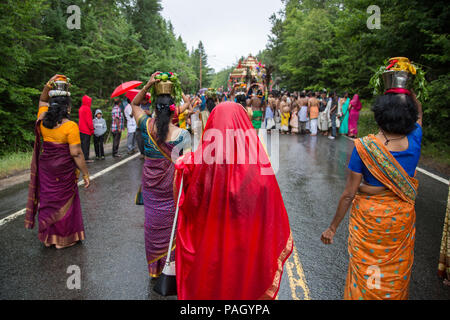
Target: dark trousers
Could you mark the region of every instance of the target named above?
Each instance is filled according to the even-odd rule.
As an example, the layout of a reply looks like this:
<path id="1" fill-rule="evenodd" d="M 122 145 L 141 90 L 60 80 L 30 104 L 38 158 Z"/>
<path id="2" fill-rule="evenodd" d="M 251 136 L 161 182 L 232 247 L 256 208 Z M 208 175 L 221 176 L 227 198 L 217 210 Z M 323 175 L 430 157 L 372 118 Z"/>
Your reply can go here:
<path id="1" fill-rule="evenodd" d="M 121 132 L 116 131 L 116 132 L 111 133 L 113 134 L 113 156 L 116 156 L 118 153 L 119 146 L 120 144 L 121 136 Z"/>
<path id="2" fill-rule="evenodd" d="M 136 132 L 136 139 L 138 148 L 141 154 L 144 155 L 144 140 L 142 136 L 142 133 L 140 129 L 137 129 Z"/>
<path id="3" fill-rule="evenodd" d="M 332 130 L 332 135 L 333 137 L 337 137 L 337 132 L 336 121 L 336 117 L 337 117 L 336 113 L 332 114 L 331 114 Z"/>
<path id="4" fill-rule="evenodd" d="M 104 157 L 104 135 L 98 136 L 98 137 L 94 135 L 94 141 L 95 153 L 97 158 L 102 157 Z"/>
<path id="5" fill-rule="evenodd" d="M 91 136 L 83 133 L 80 133 L 81 145 L 82 151 L 84 155 L 85 159 L 85 160 L 89 160 L 90 146 L 90 140 Z"/>

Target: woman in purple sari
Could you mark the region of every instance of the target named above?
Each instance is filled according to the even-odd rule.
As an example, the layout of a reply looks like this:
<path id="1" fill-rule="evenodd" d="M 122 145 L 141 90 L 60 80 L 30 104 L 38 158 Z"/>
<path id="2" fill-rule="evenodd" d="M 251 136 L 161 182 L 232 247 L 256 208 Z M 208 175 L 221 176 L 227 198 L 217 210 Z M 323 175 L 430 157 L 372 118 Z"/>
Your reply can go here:
<path id="1" fill-rule="evenodd" d="M 159 277 L 165 265 L 175 213 L 175 204 L 173 190 L 174 173 L 175 173 L 174 163 L 181 154 L 191 151 L 191 138 L 189 132 L 174 125 L 172 121 L 176 108 L 174 98 L 169 95 L 157 95 L 155 102 L 156 119 L 151 119 L 140 107 L 140 103 L 150 88 L 161 80 L 155 80 L 155 73 L 146 85 L 134 99 L 131 104 L 134 116 L 141 131 L 144 142 L 145 163 L 143 167 L 142 184 L 142 193 L 145 210 L 145 245 L 149 274 L 154 279 Z M 184 112 L 190 105 L 190 98 L 184 97 L 187 103 L 180 108 L 179 112 Z M 171 261 L 174 261 L 174 246 L 172 250 Z"/>
<path id="2" fill-rule="evenodd" d="M 52 88 L 54 80 L 62 76 L 56 75 L 47 83 L 41 95 L 37 122 L 35 128 L 36 137 L 31 167 L 31 175 L 25 221 L 25 227 L 29 229 L 34 228 L 36 214 L 38 214 L 39 229 L 38 238 L 47 247 L 55 245 L 57 249 L 69 247 L 85 239 L 81 208 L 77 182 L 80 169 L 83 174 L 85 188 L 89 187 L 89 175 L 81 148 L 78 125 L 74 122 L 69 120 L 69 116 L 71 108 L 69 95 L 65 92 L 60 92 L 61 96 L 49 97 L 49 92 Z"/>
<path id="3" fill-rule="evenodd" d="M 357 138 L 358 131 L 357 128 L 359 117 L 359 113 L 362 108 L 362 105 L 359 99 L 359 98 L 358 94 L 355 94 L 353 98 L 350 102 L 350 107 L 348 125 L 349 131 L 348 136 L 352 138 Z"/>

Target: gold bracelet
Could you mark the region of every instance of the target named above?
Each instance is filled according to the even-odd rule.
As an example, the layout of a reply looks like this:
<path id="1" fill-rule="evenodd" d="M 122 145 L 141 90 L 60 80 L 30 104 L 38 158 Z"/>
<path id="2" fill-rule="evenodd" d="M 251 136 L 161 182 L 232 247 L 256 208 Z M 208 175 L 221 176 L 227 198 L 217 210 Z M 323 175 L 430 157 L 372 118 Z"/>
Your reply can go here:
<path id="1" fill-rule="evenodd" d="M 84 180 L 85 179 L 89 179 L 89 174 L 85 175 L 83 175 Z"/>
<path id="2" fill-rule="evenodd" d="M 53 87 L 54 81 L 48 81 L 46 85 L 47 88 L 51 90 Z"/>

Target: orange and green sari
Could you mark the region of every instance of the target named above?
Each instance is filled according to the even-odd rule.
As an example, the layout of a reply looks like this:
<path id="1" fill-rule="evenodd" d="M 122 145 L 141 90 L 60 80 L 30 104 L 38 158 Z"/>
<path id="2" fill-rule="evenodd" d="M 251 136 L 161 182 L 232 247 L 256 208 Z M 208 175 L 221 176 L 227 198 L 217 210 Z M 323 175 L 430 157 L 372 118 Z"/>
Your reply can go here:
<path id="1" fill-rule="evenodd" d="M 450 281 L 450 189 L 449 191 L 448 200 L 445 219 L 441 245 L 440 251 L 440 255 L 438 269 L 438 274 L 443 278 Z"/>
<path id="2" fill-rule="evenodd" d="M 350 215 L 348 249 L 350 257 L 344 299 L 363 300 L 388 299 L 399 300 L 408 298 L 408 290 L 414 255 L 415 227 L 415 202 L 418 186 L 418 182 L 415 178 L 411 178 L 403 168 L 382 143 L 377 140 L 372 134 L 366 137 L 355 141 L 356 149 L 362 160 L 374 177 L 384 184 L 388 190 L 375 196 L 358 192 L 354 200 Z"/>

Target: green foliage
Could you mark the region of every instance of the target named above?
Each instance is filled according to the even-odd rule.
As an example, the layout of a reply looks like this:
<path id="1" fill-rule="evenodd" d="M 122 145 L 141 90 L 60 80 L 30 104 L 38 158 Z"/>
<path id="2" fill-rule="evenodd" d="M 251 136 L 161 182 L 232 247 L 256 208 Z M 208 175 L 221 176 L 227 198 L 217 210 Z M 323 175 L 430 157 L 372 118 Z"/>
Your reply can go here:
<path id="1" fill-rule="evenodd" d="M 72 80 L 72 120 L 77 121 L 82 96 L 86 94 L 93 98 L 93 108 L 101 108 L 109 125 L 108 113 L 111 109 L 110 93 L 123 82 L 134 80 L 147 81 L 152 73 L 158 70 L 167 70 L 178 74 L 182 90 L 186 92 L 194 92 L 198 86 L 198 74 L 192 62 L 194 58 L 190 54 L 181 38 L 175 35 L 171 23 L 161 18 L 161 0 L 20 0 L 0 0 L 0 117 L 0 155 L 12 152 L 30 150 L 34 139 L 33 127 L 36 119 L 39 96 L 44 85 L 50 77 L 57 73 L 67 75 Z M 78 5 L 81 11 L 81 30 L 67 28 L 67 8 L 71 5 Z M 206 84 L 211 73 L 207 65 L 207 56 L 201 47 L 205 69 Z"/>
<path id="2" fill-rule="evenodd" d="M 234 67 L 228 67 L 214 74 L 211 84 L 211 87 L 215 88 L 219 88 L 223 87 L 224 91 L 228 91 L 228 80 L 231 73 L 234 69 Z"/>
<path id="3" fill-rule="evenodd" d="M 283 0 L 284 8 L 271 17 L 272 30 L 266 50 L 259 54 L 267 65 L 273 66 L 273 78 L 276 86 L 292 91 L 297 91 L 307 88 L 330 88 L 340 93 L 347 91 L 350 95 L 357 93 L 364 99 L 373 99 L 373 88 L 377 86 L 380 93 L 383 89 L 379 76 L 383 62 L 392 57 L 407 57 L 421 68 L 415 79 L 415 88 L 426 88 L 421 92 L 424 110 L 424 142 L 429 144 L 434 143 L 444 149 L 450 139 L 447 129 L 450 125 L 449 109 L 447 105 L 449 100 L 450 38 L 446 31 L 450 14 L 450 8 L 445 1 L 419 1 L 382 0 L 374 2 L 370 0 L 329 0 L 313 1 Z M 369 16 L 366 9 L 373 4 L 379 5 L 381 12 L 381 29 L 369 29 L 366 24 Z"/>
<path id="4" fill-rule="evenodd" d="M 207 60 L 207 56 L 202 42 L 200 41 L 197 49 L 193 50 L 191 54 L 191 64 L 193 68 L 196 75 L 200 75 L 200 60 L 201 62 L 202 76 L 202 80 L 201 87 L 199 79 L 195 88 L 195 92 L 203 88 L 207 88 L 211 86 L 211 82 L 213 77 L 213 69 L 208 66 Z"/>

